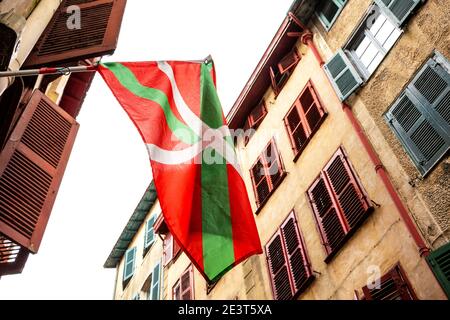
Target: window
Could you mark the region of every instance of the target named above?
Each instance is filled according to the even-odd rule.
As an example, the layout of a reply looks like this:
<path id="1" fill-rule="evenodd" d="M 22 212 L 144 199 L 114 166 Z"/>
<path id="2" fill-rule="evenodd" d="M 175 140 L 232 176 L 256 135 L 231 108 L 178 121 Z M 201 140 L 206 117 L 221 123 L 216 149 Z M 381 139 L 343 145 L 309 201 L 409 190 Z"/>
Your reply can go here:
<path id="1" fill-rule="evenodd" d="M 276 300 L 284 300 L 296 298 L 311 282 L 314 279 L 302 237 L 298 228 L 294 212 L 292 211 L 288 217 L 265 247 L 274 297 Z"/>
<path id="2" fill-rule="evenodd" d="M 160 286 L 161 278 L 161 264 L 162 263 L 158 262 L 153 269 L 151 274 L 149 275 L 142 288 L 141 291 L 147 298 L 147 300 L 159 300 L 160 298 L 160 290 L 161 284 Z"/>
<path id="3" fill-rule="evenodd" d="M 430 254 L 427 258 L 428 263 L 429 263 L 437 279 L 441 285 L 446 294 L 450 299 L 450 243 L 449 243 L 432 252 Z"/>
<path id="4" fill-rule="evenodd" d="M 374 288 L 370 288 L 367 286 L 363 287 L 363 291 L 365 300 L 417 300 L 416 296 L 400 265 L 397 265 L 390 271 L 379 279 L 379 286 Z"/>
<path id="5" fill-rule="evenodd" d="M 321 0 L 318 5 L 316 10 L 316 14 L 323 25 L 327 31 L 330 30 L 332 26 L 344 7 L 348 0 Z"/>
<path id="6" fill-rule="evenodd" d="M 369 7 L 368 11 L 360 23 L 343 49 L 341 49 L 324 65 L 324 69 L 333 85 L 341 101 L 347 99 L 363 82 L 368 80 L 373 73 L 380 64 L 401 34 L 401 26 L 420 2 L 420 0 L 410 0 L 406 1 L 394 0 L 375 0 L 375 4 Z"/>
<path id="7" fill-rule="evenodd" d="M 192 265 L 188 267 L 188 268 L 182 275 L 178 281 L 176 283 L 173 288 L 173 300 L 194 300 L 193 271 Z"/>
<path id="8" fill-rule="evenodd" d="M 272 88 L 274 90 L 275 96 L 278 96 L 284 86 L 291 75 L 295 67 L 298 63 L 300 61 L 301 57 L 296 48 L 294 47 L 289 53 L 280 60 L 276 66 L 270 67 L 270 73 Z"/>
<path id="9" fill-rule="evenodd" d="M 450 149 L 450 64 L 441 54 L 437 53 L 427 61 L 385 115 L 386 120 L 404 147 L 406 151 L 418 169 L 422 176 L 426 175 Z"/>
<path id="10" fill-rule="evenodd" d="M 267 114 L 267 110 L 263 99 L 257 106 L 253 108 L 253 109 L 248 116 L 244 125 L 244 131 L 250 130 L 251 129 L 256 130 L 262 122 Z M 251 135 L 245 134 L 245 143 L 246 145 L 251 137 Z"/>
<path id="11" fill-rule="evenodd" d="M 289 111 L 284 119 L 285 125 L 289 135 L 292 147 L 297 158 L 325 118 L 326 114 L 320 103 L 317 95 L 310 81 L 308 83 Z"/>
<path id="12" fill-rule="evenodd" d="M 154 243 L 155 239 L 155 234 L 153 226 L 156 219 L 156 217 L 154 214 L 146 223 L 145 227 L 144 240 L 144 255 L 146 254 L 153 243 Z"/>
<path id="13" fill-rule="evenodd" d="M 171 233 L 169 233 L 171 232 L 167 233 L 164 239 L 163 245 L 164 267 L 177 257 L 181 249 L 180 247 L 174 239 Z"/>
<path id="14" fill-rule="evenodd" d="M 255 193 L 257 206 L 260 207 L 266 202 L 271 194 L 281 182 L 285 175 L 284 168 L 274 140 L 272 140 L 259 157 L 256 162 L 252 167 L 250 171 L 254 192 Z"/>
<path id="15" fill-rule="evenodd" d="M 126 282 L 131 279 L 134 273 L 136 256 L 136 246 L 132 248 L 127 250 L 125 254 L 124 271 L 123 277 L 123 281 Z"/>
<path id="16" fill-rule="evenodd" d="M 327 255 L 325 262 L 329 262 L 348 238 L 366 218 L 372 209 L 370 202 L 359 182 L 346 156 L 341 146 L 323 170 L 307 192 L 322 239 Z"/>

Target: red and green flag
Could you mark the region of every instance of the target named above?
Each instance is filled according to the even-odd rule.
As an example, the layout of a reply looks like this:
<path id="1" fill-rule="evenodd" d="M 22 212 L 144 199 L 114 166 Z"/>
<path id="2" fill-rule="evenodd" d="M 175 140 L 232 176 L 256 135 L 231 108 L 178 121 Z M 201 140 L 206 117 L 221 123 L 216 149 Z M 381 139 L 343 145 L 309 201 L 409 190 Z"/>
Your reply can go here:
<path id="1" fill-rule="evenodd" d="M 211 61 L 197 62 L 160 61 L 152 62 L 102 63 L 98 70 L 139 131 L 149 152 L 154 181 L 166 224 L 175 239 L 206 279 L 213 281 L 245 259 L 254 254 L 262 253 L 261 244 L 231 135 L 226 122 L 216 90 L 214 67 Z"/>

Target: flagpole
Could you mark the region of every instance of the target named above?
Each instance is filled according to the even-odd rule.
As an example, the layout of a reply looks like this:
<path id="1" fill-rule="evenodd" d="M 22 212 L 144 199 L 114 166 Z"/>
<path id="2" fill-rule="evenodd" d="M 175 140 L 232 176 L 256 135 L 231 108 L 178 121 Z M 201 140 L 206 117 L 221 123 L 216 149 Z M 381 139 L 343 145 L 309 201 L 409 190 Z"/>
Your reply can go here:
<path id="1" fill-rule="evenodd" d="M 47 67 L 36 69 L 21 70 L 11 71 L 4 71 L 0 72 L 0 78 L 5 77 L 21 77 L 41 75 L 62 74 L 62 75 L 79 72 L 93 72 L 97 70 L 97 65 L 90 65 L 88 66 L 61 67 L 47 68 Z"/>

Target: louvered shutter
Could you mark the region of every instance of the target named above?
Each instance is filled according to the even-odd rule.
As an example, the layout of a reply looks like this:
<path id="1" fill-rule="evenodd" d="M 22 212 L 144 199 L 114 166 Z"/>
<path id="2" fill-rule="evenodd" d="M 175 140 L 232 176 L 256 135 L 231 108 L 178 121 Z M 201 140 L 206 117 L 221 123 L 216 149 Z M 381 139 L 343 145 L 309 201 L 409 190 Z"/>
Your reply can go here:
<path id="1" fill-rule="evenodd" d="M 270 67 L 269 72 L 270 72 L 271 84 L 273 90 L 275 94 L 275 96 L 279 96 L 278 95 L 280 91 L 280 90 L 278 86 L 276 76 L 274 71 L 272 67 Z"/>
<path id="2" fill-rule="evenodd" d="M 21 273 L 24 267 L 28 257 L 29 253 L 27 249 L 13 242 L 1 235 L 0 236 L 0 276 L 7 275 L 17 274 Z"/>
<path id="3" fill-rule="evenodd" d="M 385 115 L 386 119 L 401 142 L 422 175 L 425 176 L 446 153 L 450 148 L 450 75 L 441 65 L 437 64 L 435 60 L 430 59 L 414 78 L 412 81 Z"/>
<path id="4" fill-rule="evenodd" d="M 290 52 L 286 55 L 286 56 L 282 58 L 278 64 L 278 68 L 280 73 L 283 74 L 293 69 L 297 65 L 300 60 L 300 57 L 297 52 L 295 48 Z"/>
<path id="5" fill-rule="evenodd" d="M 132 248 L 127 250 L 125 254 L 124 269 L 123 281 L 127 281 L 128 280 L 133 276 L 135 268 L 136 252 L 136 246 Z"/>
<path id="6" fill-rule="evenodd" d="M 160 298 L 160 289 L 161 269 L 161 264 L 159 263 L 154 267 L 152 275 L 151 292 L 151 300 L 159 300 Z"/>
<path id="7" fill-rule="evenodd" d="M 340 50 L 324 65 L 324 69 L 339 97 L 342 102 L 349 97 L 363 82 L 361 77 L 353 66 L 350 61 L 342 50 Z"/>
<path id="8" fill-rule="evenodd" d="M 176 256 L 180 253 L 181 249 L 180 245 L 178 243 L 173 237 L 172 235 L 173 241 L 172 239 L 173 243 L 173 258 L 178 257 Z"/>
<path id="9" fill-rule="evenodd" d="M 180 290 L 181 300 L 193 300 L 192 276 L 192 269 L 190 266 L 182 275 L 180 279 Z"/>
<path id="10" fill-rule="evenodd" d="M 305 131 L 297 105 L 295 104 L 288 113 L 284 119 L 286 127 L 288 131 L 289 136 L 291 140 L 292 147 L 295 153 L 299 152 L 305 146 L 308 139 L 307 133 Z"/>
<path id="11" fill-rule="evenodd" d="M 260 156 L 257 162 L 250 170 L 254 188 L 255 193 L 258 207 L 263 203 L 263 201 L 269 196 L 270 190 L 268 180 L 265 174 L 264 164 Z"/>
<path id="12" fill-rule="evenodd" d="M 301 238 L 294 213 L 292 212 L 286 221 L 281 225 L 281 232 L 284 243 L 285 253 L 292 281 L 294 295 L 298 294 L 303 289 L 309 284 L 313 277 L 311 270 Z"/>
<path id="13" fill-rule="evenodd" d="M 181 284 L 179 280 L 178 282 L 173 289 L 173 300 L 181 300 Z"/>
<path id="14" fill-rule="evenodd" d="M 397 25 L 397 26 L 401 26 L 412 12 L 422 0 L 375 0 L 375 2 L 385 14 L 389 16 Z"/>
<path id="15" fill-rule="evenodd" d="M 450 243 L 443 246 L 432 252 L 427 258 L 428 262 L 430 265 L 437 279 L 441 285 L 446 294 L 450 299 Z"/>
<path id="16" fill-rule="evenodd" d="M 317 95 L 310 81 L 308 83 L 303 92 L 300 96 L 299 100 L 303 114 L 305 119 L 308 124 L 309 130 L 309 134 L 310 136 L 321 123 L 325 114 L 325 112 L 321 105 Z"/>
<path id="17" fill-rule="evenodd" d="M 249 122 L 248 122 L 251 128 L 256 129 L 262 121 L 266 115 L 267 111 L 265 106 L 264 101 L 262 101 L 253 109 L 249 116 Z"/>
<path id="18" fill-rule="evenodd" d="M 24 67 L 40 66 L 48 64 L 56 65 L 65 62 L 77 61 L 89 58 L 112 54 L 116 48 L 121 23 L 126 3 L 126 0 L 100 0 L 94 1 L 72 0 L 65 0 L 56 11 L 52 20 L 38 42 L 26 61 Z M 78 5 L 81 12 L 81 29 L 68 29 L 67 23 L 71 16 L 72 12 L 67 13 L 67 8 L 73 5 Z"/>
<path id="19" fill-rule="evenodd" d="M 72 148 L 79 125 L 76 121 L 56 105 L 41 92 L 36 89 L 4 148 L 0 156 L 0 233 L 34 253 L 38 251 Z"/>
<path id="20" fill-rule="evenodd" d="M 283 170 L 280 155 L 278 151 L 274 141 L 271 141 L 268 147 L 264 153 L 266 157 L 265 162 L 266 173 L 266 177 L 270 180 L 270 190 L 273 190 L 280 180 L 282 176 Z"/>
<path id="21" fill-rule="evenodd" d="M 308 197 L 311 203 L 321 235 L 323 244 L 328 255 L 336 251 L 345 238 L 346 232 L 340 219 L 339 220 L 338 210 L 327 187 L 323 174 L 321 175 L 308 190 Z"/>
<path id="22" fill-rule="evenodd" d="M 289 277 L 288 264 L 285 257 L 283 245 L 283 239 L 280 231 L 278 231 L 265 247 L 266 251 L 266 255 L 268 263 L 272 284 L 274 295 L 275 300 L 287 300 L 292 299 L 293 295 L 290 279 Z"/>
<path id="23" fill-rule="evenodd" d="M 355 228 L 365 217 L 371 206 L 355 178 L 353 171 L 350 167 L 345 155 L 341 149 L 339 149 L 327 166 L 324 168 L 324 172 L 327 177 L 342 214 L 345 218 L 345 222 L 342 223 L 348 228 L 348 231 Z"/>
<path id="24" fill-rule="evenodd" d="M 167 233 L 165 238 L 164 239 L 163 246 L 164 266 L 165 266 L 172 260 L 173 256 L 173 237 L 171 233 Z"/>
<path id="25" fill-rule="evenodd" d="M 417 300 L 415 294 L 408 284 L 406 277 L 401 270 L 399 265 L 395 267 L 385 275 L 380 278 L 380 283 L 379 287 L 372 288 L 368 288 L 368 286 L 363 287 L 363 292 L 366 300 Z"/>
<path id="26" fill-rule="evenodd" d="M 151 246 L 151 244 L 153 244 L 155 237 L 154 232 L 153 225 L 155 221 L 155 216 L 152 216 L 147 222 L 146 224 L 144 240 L 144 248 L 147 248 Z"/>

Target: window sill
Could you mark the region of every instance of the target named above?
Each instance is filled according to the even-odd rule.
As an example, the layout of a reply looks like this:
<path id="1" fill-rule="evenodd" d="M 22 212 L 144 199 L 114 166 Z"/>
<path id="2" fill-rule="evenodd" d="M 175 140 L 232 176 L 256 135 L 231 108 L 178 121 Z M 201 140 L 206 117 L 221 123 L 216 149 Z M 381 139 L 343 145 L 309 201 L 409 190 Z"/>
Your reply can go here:
<path id="1" fill-rule="evenodd" d="M 281 175 L 280 179 L 279 180 L 274 186 L 274 188 L 270 191 L 268 195 L 262 202 L 258 207 L 255 212 L 255 215 L 258 215 L 262 209 L 268 201 L 272 195 L 277 189 L 281 184 L 287 175 L 288 173 L 284 171 Z"/>

